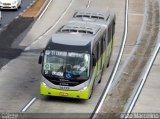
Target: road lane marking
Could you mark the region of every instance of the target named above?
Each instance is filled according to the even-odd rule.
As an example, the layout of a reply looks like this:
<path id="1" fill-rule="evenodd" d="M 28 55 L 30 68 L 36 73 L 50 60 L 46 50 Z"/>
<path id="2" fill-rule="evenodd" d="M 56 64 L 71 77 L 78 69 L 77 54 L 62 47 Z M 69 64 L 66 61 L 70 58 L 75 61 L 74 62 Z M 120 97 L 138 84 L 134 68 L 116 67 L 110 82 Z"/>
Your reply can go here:
<path id="1" fill-rule="evenodd" d="M 128 13 L 128 15 L 132 15 L 139 16 L 144 16 L 144 14 L 136 13 Z"/>
<path id="2" fill-rule="evenodd" d="M 22 112 L 26 112 L 27 109 L 34 103 L 37 98 L 35 97 L 34 96 L 28 104 L 26 104 L 26 106 L 20 111 Z"/>
<path id="3" fill-rule="evenodd" d="M 47 4 L 45 8 L 40 15 L 37 20 L 40 20 L 41 18 L 47 10 L 53 0 L 50 0 L 48 4 Z"/>

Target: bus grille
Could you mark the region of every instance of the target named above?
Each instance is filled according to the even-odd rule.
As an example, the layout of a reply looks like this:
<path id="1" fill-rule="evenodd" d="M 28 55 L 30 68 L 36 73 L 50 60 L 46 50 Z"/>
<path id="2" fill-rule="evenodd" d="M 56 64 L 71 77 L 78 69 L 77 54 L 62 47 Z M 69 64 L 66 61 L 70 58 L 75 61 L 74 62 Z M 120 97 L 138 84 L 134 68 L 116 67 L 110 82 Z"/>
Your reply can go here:
<path id="1" fill-rule="evenodd" d="M 56 85 L 67 86 L 76 86 L 86 81 L 66 81 L 68 82 L 64 81 L 62 81 L 51 79 L 53 80 L 47 80 Z"/>

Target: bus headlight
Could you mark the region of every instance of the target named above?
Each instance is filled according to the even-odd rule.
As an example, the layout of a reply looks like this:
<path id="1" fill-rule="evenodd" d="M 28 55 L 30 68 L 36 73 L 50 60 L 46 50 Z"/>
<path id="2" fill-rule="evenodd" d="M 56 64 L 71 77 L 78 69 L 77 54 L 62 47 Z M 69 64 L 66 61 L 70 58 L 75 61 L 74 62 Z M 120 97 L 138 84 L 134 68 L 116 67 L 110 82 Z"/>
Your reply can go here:
<path id="1" fill-rule="evenodd" d="M 45 86 L 46 88 L 50 88 L 43 82 L 40 83 Z"/>
<path id="2" fill-rule="evenodd" d="M 78 91 L 81 92 L 87 89 L 87 85 L 86 87 L 84 87 L 80 90 Z"/>

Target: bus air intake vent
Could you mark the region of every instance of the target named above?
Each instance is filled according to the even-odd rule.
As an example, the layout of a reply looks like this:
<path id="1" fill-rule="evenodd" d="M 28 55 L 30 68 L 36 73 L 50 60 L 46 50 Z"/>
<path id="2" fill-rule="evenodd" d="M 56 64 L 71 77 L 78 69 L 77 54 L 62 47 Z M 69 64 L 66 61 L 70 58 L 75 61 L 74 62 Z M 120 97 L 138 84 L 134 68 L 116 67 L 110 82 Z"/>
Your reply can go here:
<path id="1" fill-rule="evenodd" d="M 62 30 L 61 31 L 61 32 L 68 33 L 78 33 L 89 34 L 93 34 L 93 32 L 91 31 L 81 30 L 69 29 L 64 29 Z"/>
<path id="2" fill-rule="evenodd" d="M 97 33 L 97 32 L 100 28 L 98 26 L 86 24 L 84 23 L 68 23 L 67 25 L 63 26 L 60 30 L 61 33 L 76 33 L 74 34 L 78 33 L 87 34 L 92 34 L 93 35 Z"/>
<path id="3" fill-rule="evenodd" d="M 109 13 L 107 12 L 108 13 L 94 12 L 83 11 L 79 11 L 75 13 L 74 18 L 81 18 L 94 19 L 103 20 L 107 21 L 109 17 Z"/>

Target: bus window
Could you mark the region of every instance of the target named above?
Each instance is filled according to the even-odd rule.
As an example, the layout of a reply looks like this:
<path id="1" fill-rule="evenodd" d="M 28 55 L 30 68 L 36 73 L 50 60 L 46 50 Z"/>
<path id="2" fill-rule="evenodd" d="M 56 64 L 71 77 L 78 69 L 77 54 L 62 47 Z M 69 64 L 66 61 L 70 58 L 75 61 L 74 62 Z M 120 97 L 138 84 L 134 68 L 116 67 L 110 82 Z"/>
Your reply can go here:
<path id="1" fill-rule="evenodd" d="M 87 18 L 91 18 L 90 17 L 89 15 L 83 15 L 83 17 Z"/>
<path id="2" fill-rule="evenodd" d="M 108 29 L 108 44 L 109 44 L 112 38 L 112 26 L 110 25 Z"/>
<path id="3" fill-rule="evenodd" d="M 100 41 L 101 54 L 101 56 L 104 50 L 103 37 L 102 37 Z"/>
<path id="4" fill-rule="evenodd" d="M 104 20 L 104 18 L 103 17 L 99 17 L 99 19 Z"/>
<path id="5" fill-rule="evenodd" d="M 71 29 L 70 28 L 70 32 L 77 32 L 77 30 Z"/>
<path id="6" fill-rule="evenodd" d="M 99 44 L 100 50 L 99 56 L 100 55 L 102 58 L 103 50 L 103 45 L 104 47 L 103 42 L 103 37 L 101 37 L 100 42 L 100 46 Z M 102 59 L 101 57 L 100 68 L 101 70 L 102 67 Z"/>
<path id="7" fill-rule="evenodd" d="M 91 16 L 91 18 L 98 19 L 98 17 L 96 16 Z"/>
<path id="8" fill-rule="evenodd" d="M 98 41 L 97 48 L 97 54 L 96 57 L 97 55 L 96 59 L 98 60 L 99 56 L 99 43 Z"/>
<path id="9" fill-rule="evenodd" d="M 113 21 L 112 25 L 113 23 L 112 28 L 112 35 L 114 35 L 115 31 L 115 21 Z"/>
<path id="10" fill-rule="evenodd" d="M 65 29 L 61 31 L 64 31 L 62 32 L 69 33 L 69 30 L 67 29 Z"/>
<path id="11" fill-rule="evenodd" d="M 106 41 L 107 37 L 106 39 L 106 33 L 105 33 L 102 38 L 102 42 L 103 50 L 104 51 L 106 47 Z"/>
<path id="12" fill-rule="evenodd" d="M 76 17 L 82 17 L 82 15 L 76 15 Z"/>
<path id="13" fill-rule="evenodd" d="M 65 72 L 70 72 L 72 75 L 77 76 L 79 76 L 75 78 L 76 81 L 76 79 L 78 80 L 79 78 L 83 80 L 87 80 L 89 76 L 90 59 L 90 55 L 86 53 L 67 52 L 66 52 L 50 50 L 46 50 L 45 53 L 44 57 L 43 74 L 46 78 L 46 76 L 54 77 L 54 76 L 62 78 L 63 77 Z"/>
<path id="14" fill-rule="evenodd" d="M 77 31 L 80 33 L 86 33 L 86 31 L 82 30 Z"/>

